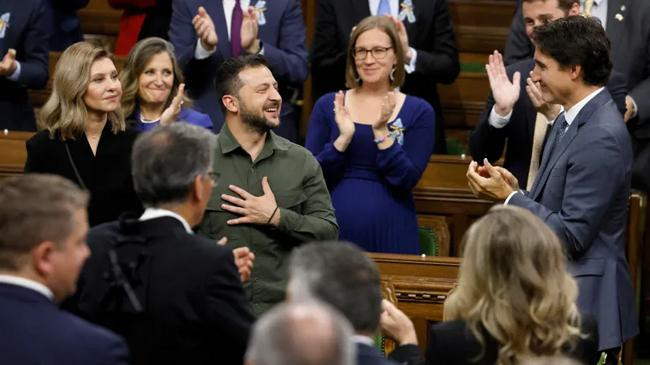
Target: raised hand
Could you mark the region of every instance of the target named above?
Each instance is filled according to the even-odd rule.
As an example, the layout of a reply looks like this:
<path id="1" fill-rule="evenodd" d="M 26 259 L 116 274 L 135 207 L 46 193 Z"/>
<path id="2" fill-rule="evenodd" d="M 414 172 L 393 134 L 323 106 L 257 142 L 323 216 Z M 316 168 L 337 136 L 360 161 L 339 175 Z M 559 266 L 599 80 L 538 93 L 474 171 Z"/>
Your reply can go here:
<path id="1" fill-rule="evenodd" d="M 396 341 L 399 345 L 410 344 L 418 345 L 417 336 L 412 321 L 403 312 L 390 302 L 383 298 L 381 305 L 382 305 L 382 312 L 380 316 L 380 328 L 383 334 Z"/>
<path id="2" fill-rule="evenodd" d="M 373 129 L 378 130 L 383 130 L 387 128 L 386 126 L 390 119 L 392 115 L 396 105 L 396 96 L 394 91 L 389 91 L 382 102 L 380 110 L 380 115 L 377 121 L 373 125 Z"/>
<path id="3" fill-rule="evenodd" d="M 539 82 L 534 82 L 529 76 L 526 81 L 527 81 L 526 91 L 532 103 L 538 112 L 541 113 L 550 121 L 554 120 L 556 116 L 560 113 L 561 109 L 560 105 L 556 104 L 549 103 L 544 100 Z"/>
<path id="4" fill-rule="evenodd" d="M 161 125 L 165 126 L 170 124 L 177 120 L 179 114 L 181 110 L 183 102 L 185 83 L 180 83 L 177 94 L 172 100 L 168 108 L 165 109 L 162 114 L 160 120 Z"/>
<path id="5" fill-rule="evenodd" d="M 519 72 L 515 72 L 511 82 L 508 78 L 502 56 L 497 50 L 489 56 L 489 63 L 485 65 L 492 93 L 495 103 L 495 111 L 502 116 L 509 114 L 519 97 L 520 89 L 520 78 L 521 76 Z"/>
<path id="6" fill-rule="evenodd" d="M 206 11 L 204 7 L 200 6 L 197 14 L 192 21 L 197 36 L 200 40 L 202 45 L 206 50 L 211 51 L 217 46 L 218 39 L 214 24 L 210 16 Z"/>
<path id="7" fill-rule="evenodd" d="M 406 63 L 410 62 L 412 56 L 407 33 L 404 24 L 400 20 L 393 16 L 389 16 L 393 22 L 398 32 L 398 34 L 403 50 Z"/>
<path id="8" fill-rule="evenodd" d="M 254 7 L 249 6 L 247 11 L 243 12 L 243 18 L 241 28 L 241 43 L 242 49 L 249 53 L 258 53 L 260 48 L 259 44 L 258 33 L 258 24 L 257 13 Z"/>
<path id="9" fill-rule="evenodd" d="M 229 185 L 229 189 L 236 193 L 239 197 L 223 194 L 222 193 L 221 198 L 231 204 L 222 204 L 222 209 L 241 216 L 239 218 L 231 219 L 226 222 L 230 225 L 245 224 L 260 224 L 264 225 L 269 224 L 277 227 L 280 222 L 280 211 L 278 207 L 273 193 L 268 182 L 268 178 L 263 176 L 262 183 L 263 195 L 258 197 L 235 185 Z"/>
<path id="10" fill-rule="evenodd" d="M 249 280 L 252 272 L 253 264 L 255 257 L 254 253 L 250 251 L 249 247 L 243 246 L 245 247 L 239 247 L 232 250 L 234 258 L 234 262 L 237 268 L 242 282 L 245 282 Z M 217 241 L 217 245 L 224 246 L 227 244 L 228 240 L 226 236 L 225 236 Z"/>
<path id="11" fill-rule="evenodd" d="M 0 63 L 0 76 L 8 76 L 12 74 L 16 69 L 17 65 L 16 64 L 16 49 L 9 49 L 5 55 Z"/>
<path id="12" fill-rule="evenodd" d="M 339 132 L 339 136 L 334 142 L 334 146 L 338 151 L 343 152 L 346 150 L 353 137 L 355 130 L 355 125 L 347 107 L 344 104 L 344 93 L 340 91 L 335 95 L 334 106 L 335 119 Z"/>

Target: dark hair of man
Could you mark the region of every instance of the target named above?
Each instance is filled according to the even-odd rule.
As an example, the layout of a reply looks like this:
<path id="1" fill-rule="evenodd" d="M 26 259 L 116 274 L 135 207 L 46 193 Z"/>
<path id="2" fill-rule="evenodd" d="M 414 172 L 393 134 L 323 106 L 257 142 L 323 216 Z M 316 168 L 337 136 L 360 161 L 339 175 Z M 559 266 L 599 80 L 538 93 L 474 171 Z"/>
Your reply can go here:
<path id="1" fill-rule="evenodd" d="M 144 205 L 148 207 L 154 207 L 161 204 L 183 202 L 187 197 L 197 176 L 207 174 L 211 169 L 215 144 L 215 138 L 210 132 L 200 127 L 180 122 L 163 127 L 159 127 L 140 135 L 135 142 L 132 152 L 132 172 L 135 190 Z"/>
<path id="2" fill-rule="evenodd" d="M 290 280 L 296 280 L 317 299 L 329 304 L 342 313 L 350 322 L 357 332 L 367 332 L 374 333 L 378 326 L 381 308 L 380 276 L 374 263 L 358 248 L 354 244 L 347 242 L 331 241 L 304 245 L 294 250 L 291 258 L 290 269 Z"/>
<path id="3" fill-rule="evenodd" d="M 575 0 L 557 0 L 558 4 L 558 7 L 564 12 L 565 16 L 566 16 L 573 5 L 573 4 L 578 3 L 579 5 L 579 1 Z M 523 0 L 523 2 L 530 3 L 541 1 L 541 2 L 554 1 L 552 0 Z"/>
<path id="4" fill-rule="evenodd" d="M 580 16 L 571 16 L 566 18 L 560 19 L 534 29 L 533 38 L 538 50 L 556 60 L 562 69 L 580 64 L 583 72 L 583 80 L 585 84 L 599 86 L 605 85 L 609 77 L 612 67 L 610 56 L 610 43 L 600 22 L 594 18 L 587 18 Z"/>
<path id="5" fill-rule="evenodd" d="M 262 55 L 256 54 L 251 54 L 227 59 L 219 68 L 217 72 L 217 93 L 222 110 L 225 112 L 226 110 L 221 100 L 224 95 L 237 95 L 239 90 L 244 85 L 239 77 L 239 73 L 245 69 L 263 66 L 267 67 L 267 61 Z"/>
<path id="6" fill-rule="evenodd" d="M 26 174 L 5 179 L 0 184 L 0 240 L 0 269 L 13 271 L 18 270 L 24 265 L 28 254 L 31 250 L 42 242 L 49 241 L 60 244 L 69 237 L 73 230 L 73 215 L 80 209 L 86 209 L 88 201 L 88 194 L 80 189 L 72 182 L 60 176 L 41 174 Z"/>

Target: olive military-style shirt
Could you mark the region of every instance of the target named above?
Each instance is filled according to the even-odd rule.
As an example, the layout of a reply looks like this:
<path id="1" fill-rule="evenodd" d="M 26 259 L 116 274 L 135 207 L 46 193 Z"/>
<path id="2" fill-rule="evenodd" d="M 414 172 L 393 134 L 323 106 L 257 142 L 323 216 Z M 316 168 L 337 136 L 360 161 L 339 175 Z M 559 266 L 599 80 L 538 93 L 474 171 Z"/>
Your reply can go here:
<path id="1" fill-rule="evenodd" d="M 217 138 L 214 164 L 217 185 L 214 189 L 198 231 L 216 240 L 226 235 L 229 247 L 248 246 L 256 256 L 251 278 L 244 286 L 256 315 L 260 315 L 276 303 L 284 300 L 287 278 L 288 259 L 293 247 L 311 241 L 338 239 L 338 227 L 328 191 L 319 164 L 308 150 L 269 131 L 264 146 L 255 162 L 240 145 L 225 124 Z M 223 193 L 238 197 L 228 186 L 235 185 L 256 196 L 263 195 L 261 180 L 266 175 L 281 214 L 279 227 L 252 224 L 228 225 L 226 221 L 240 216 L 223 210 L 220 205 L 228 203 L 220 198 Z"/>

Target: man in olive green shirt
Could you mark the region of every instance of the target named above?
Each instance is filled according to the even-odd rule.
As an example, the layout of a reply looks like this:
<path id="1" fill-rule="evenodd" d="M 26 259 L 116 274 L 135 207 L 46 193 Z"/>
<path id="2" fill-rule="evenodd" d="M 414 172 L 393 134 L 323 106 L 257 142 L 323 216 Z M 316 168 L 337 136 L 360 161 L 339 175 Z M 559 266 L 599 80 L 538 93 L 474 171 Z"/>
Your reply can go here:
<path id="1" fill-rule="evenodd" d="M 338 229 L 329 194 L 318 163 L 309 151 L 273 133 L 270 129 L 278 126 L 282 99 L 277 90 L 278 85 L 262 56 L 250 55 L 231 59 L 224 62 L 218 72 L 222 107 L 225 115 L 225 123 L 218 137 L 214 167 L 217 185 L 214 189 L 199 231 L 214 239 L 226 238 L 232 247 L 248 246 L 256 257 L 251 279 L 245 285 L 247 295 L 253 306 L 254 312 L 259 315 L 284 299 L 287 277 L 287 261 L 293 247 L 308 241 L 337 239 Z"/>

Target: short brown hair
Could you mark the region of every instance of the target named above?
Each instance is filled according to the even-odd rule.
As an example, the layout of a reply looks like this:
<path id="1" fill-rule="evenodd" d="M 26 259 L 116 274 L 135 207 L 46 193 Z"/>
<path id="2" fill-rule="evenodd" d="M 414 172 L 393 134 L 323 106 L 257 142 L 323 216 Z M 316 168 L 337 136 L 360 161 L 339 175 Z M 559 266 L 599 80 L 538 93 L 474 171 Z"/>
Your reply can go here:
<path id="1" fill-rule="evenodd" d="M 369 30 L 377 29 L 387 34 L 391 40 L 392 46 L 396 56 L 396 61 L 394 76 L 390 87 L 395 88 L 403 84 L 405 76 L 404 64 L 405 60 L 403 47 L 395 26 L 391 18 L 384 16 L 371 16 L 363 19 L 353 28 L 348 45 L 347 55 L 346 76 L 346 86 L 349 88 L 355 88 L 361 86 L 354 58 L 354 50 L 357 39 L 363 33 Z"/>
<path id="2" fill-rule="evenodd" d="M 49 98 L 41 110 L 41 116 L 43 127 L 49 130 L 51 137 L 56 137 L 63 140 L 80 138 L 84 132 L 88 114 L 83 98 L 90 82 L 91 68 L 94 62 L 104 58 L 113 59 L 111 54 L 102 47 L 86 42 L 77 42 L 66 49 L 61 55 L 56 65 L 52 80 L 53 89 Z M 122 108 L 118 109 L 108 114 L 108 120 L 111 124 L 111 130 L 115 134 L 126 129 Z"/>
<path id="3" fill-rule="evenodd" d="M 570 9 L 572 8 L 573 4 L 578 3 L 579 5 L 579 0 L 557 0 L 559 8 L 564 11 L 565 15 L 566 16 L 567 16 Z M 540 1 L 542 2 L 551 1 L 549 0 L 523 0 L 523 2 L 531 3 Z"/>
<path id="4" fill-rule="evenodd" d="M 21 176 L 11 177 L 0 182 L 0 235 L 0 269 L 19 270 L 26 254 L 43 241 L 52 241 L 58 244 L 70 236 L 73 230 L 72 215 L 80 209 L 86 209 L 88 201 L 88 194 L 77 187 L 74 183 L 60 176 L 43 174 L 26 174 Z"/>

